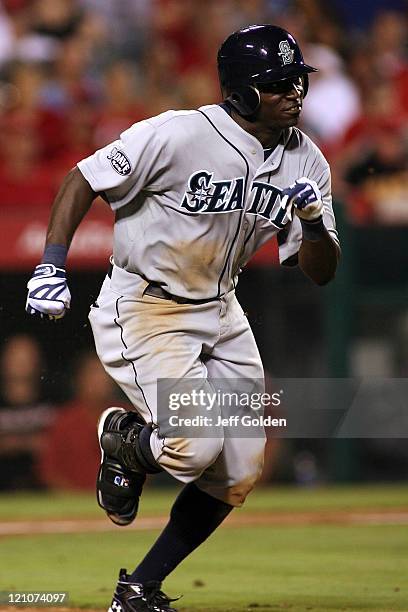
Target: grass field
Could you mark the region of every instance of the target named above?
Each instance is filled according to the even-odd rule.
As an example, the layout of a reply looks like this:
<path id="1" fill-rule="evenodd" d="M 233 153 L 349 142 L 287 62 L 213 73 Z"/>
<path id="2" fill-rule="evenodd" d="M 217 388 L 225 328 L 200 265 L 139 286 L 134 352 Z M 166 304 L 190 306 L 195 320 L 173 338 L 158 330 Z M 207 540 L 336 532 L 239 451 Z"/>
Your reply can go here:
<path id="1" fill-rule="evenodd" d="M 244 509 L 235 512 L 236 522 L 231 521 L 189 558 L 166 582 L 166 591 L 172 595 L 184 594 L 177 607 L 182 612 L 271 612 L 280 610 L 321 612 L 333 610 L 373 610 L 385 612 L 408 609 L 408 487 L 364 487 L 308 490 L 280 489 L 260 490 L 252 495 Z M 136 531 L 120 528 L 104 532 L 80 532 L 80 525 L 85 520 L 104 524 L 103 514 L 91 496 L 71 495 L 53 496 L 0 496 L 0 526 L 3 534 L 0 541 L 0 591 L 36 590 L 69 591 L 69 606 L 96 609 L 108 606 L 119 567 L 133 568 L 159 532 L 153 528 Z M 147 489 L 144 495 L 139 519 L 142 524 L 149 517 L 165 516 L 174 498 L 174 491 Z M 77 526 L 70 524 L 70 533 L 12 535 L 14 525 L 33 520 L 36 524 L 58 529 L 66 519 L 75 519 Z"/>

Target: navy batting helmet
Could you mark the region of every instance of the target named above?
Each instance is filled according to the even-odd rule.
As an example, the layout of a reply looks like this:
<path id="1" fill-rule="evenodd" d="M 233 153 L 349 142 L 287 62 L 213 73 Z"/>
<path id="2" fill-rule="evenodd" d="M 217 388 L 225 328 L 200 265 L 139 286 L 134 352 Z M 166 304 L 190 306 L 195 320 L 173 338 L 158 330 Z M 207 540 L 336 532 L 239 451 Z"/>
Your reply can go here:
<path id="1" fill-rule="evenodd" d="M 304 96 L 308 88 L 308 73 L 318 71 L 305 63 L 299 45 L 291 34 L 284 29 L 273 25 L 266 24 L 249 26 L 233 33 L 223 42 L 218 52 L 218 70 L 221 87 L 228 94 L 227 101 L 243 116 L 253 116 L 259 107 L 260 101 L 259 89 L 270 84 L 302 77 L 304 82 Z"/>

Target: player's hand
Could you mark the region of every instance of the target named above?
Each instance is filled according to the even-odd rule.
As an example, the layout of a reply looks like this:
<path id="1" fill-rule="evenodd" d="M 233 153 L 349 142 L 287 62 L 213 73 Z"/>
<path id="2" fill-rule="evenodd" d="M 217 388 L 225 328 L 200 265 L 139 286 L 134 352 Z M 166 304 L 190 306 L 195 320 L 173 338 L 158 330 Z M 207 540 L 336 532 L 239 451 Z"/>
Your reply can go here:
<path id="1" fill-rule="evenodd" d="M 52 264 L 41 264 L 37 265 L 31 278 L 27 283 L 28 293 L 26 304 L 26 311 L 32 315 L 53 320 L 63 317 L 70 306 L 71 295 L 66 280 L 66 273 L 64 268 L 57 268 Z"/>
<path id="2" fill-rule="evenodd" d="M 323 206 L 320 191 L 315 181 L 302 176 L 302 178 L 296 180 L 294 184 L 282 191 L 281 200 L 281 205 L 286 211 L 288 219 L 292 221 L 293 213 L 293 209 L 298 217 L 307 221 L 315 221 L 322 216 Z"/>

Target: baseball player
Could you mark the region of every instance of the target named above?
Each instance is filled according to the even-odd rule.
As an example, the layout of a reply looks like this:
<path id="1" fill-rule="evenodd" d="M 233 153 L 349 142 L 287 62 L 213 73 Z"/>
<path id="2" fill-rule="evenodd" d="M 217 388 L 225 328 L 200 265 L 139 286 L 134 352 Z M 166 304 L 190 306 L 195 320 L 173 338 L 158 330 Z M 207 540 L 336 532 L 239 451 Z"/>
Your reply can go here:
<path id="1" fill-rule="evenodd" d="M 170 435 L 163 434 L 163 417 L 158 408 L 158 379 L 178 380 L 211 393 L 214 379 L 258 381 L 263 379 L 262 363 L 249 325 L 234 292 L 240 270 L 260 246 L 277 234 L 281 264 L 296 265 L 319 286 L 333 279 L 340 251 L 331 201 L 329 167 L 320 150 L 296 127 L 308 86 L 308 74 L 316 70 L 305 63 L 297 42 L 288 32 L 274 25 L 254 25 L 233 33 L 219 48 L 218 63 L 223 103 L 186 111 L 170 111 L 132 125 L 120 138 L 78 163 L 65 179 L 53 206 L 43 259 L 28 283 L 27 312 L 52 319 L 62 317 L 70 306 L 70 294 L 66 280 L 65 259 L 73 234 L 96 196 L 101 194 L 115 213 L 113 258 L 96 303 L 91 307 L 90 318 L 98 354 L 105 368 L 133 402 L 135 412 L 112 407 L 102 414 L 98 428 L 102 459 L 97 481 L 97 500 L 113 522 L 127 526 L 135 517 L 146 474 L 164 470 L 185 485 L 172 507 L 169 522 L 147 555 L 131 574 L 121 569 L 110 610 L 129 612 L 174 612 L 171 599 L 164 594 L 160 585 L 167 575 L 220 525 L 233 508 L 242 504 L 262 471 L 264 435 L 251 438 L 206 434 L 204 424 L 192 435 L 176 430 Z"/>

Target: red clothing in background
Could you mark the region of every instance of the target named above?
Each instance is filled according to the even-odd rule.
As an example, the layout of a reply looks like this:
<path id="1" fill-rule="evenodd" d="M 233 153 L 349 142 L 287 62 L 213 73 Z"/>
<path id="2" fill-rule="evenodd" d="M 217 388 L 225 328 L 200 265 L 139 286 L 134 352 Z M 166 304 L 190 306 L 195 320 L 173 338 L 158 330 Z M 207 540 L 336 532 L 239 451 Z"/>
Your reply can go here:
<path id="1" fill-rule="evenodd" d="M 96 428 L 98 416 L 93 414 L 89 408 L 78 402 L 74 401 L 62 408 L 53 425 L 50 429 L 45 439 L 45 443 L 39 459 L 39 471 L 43 481 L 48 487 L 58 489 L 75 489 L 90 490 L 95 488 L 96 477 L 100 462 L 100 452 Z M 101 412 L 105 408 L 101 406 Z"/>
<path id="2" fill-rule="evenodd" d="M 33 207 L 50 208 L 57 192 L 58 185 L 55 176 L 55 169 L 49 164 L 37 164 L 29 168 L 26 174 L 20 176 L 16 174 L 9 172 L 8 168 L 0 164 L 0 201 L 3 208 L 15 208 L 18 210 L 22 208 Z"/>

